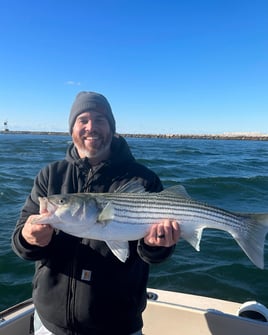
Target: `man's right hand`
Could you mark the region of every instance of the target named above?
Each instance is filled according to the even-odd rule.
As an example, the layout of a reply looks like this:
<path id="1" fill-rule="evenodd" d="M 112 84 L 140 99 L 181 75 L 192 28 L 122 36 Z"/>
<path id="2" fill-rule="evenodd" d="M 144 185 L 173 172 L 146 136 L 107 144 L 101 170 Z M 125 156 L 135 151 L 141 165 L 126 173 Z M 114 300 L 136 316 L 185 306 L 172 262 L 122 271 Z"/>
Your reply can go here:
<path id="1" fill-rule="evenodd" d="M 34 221 L 35 219 L 40 217 L 40 215 L 32 215 L 30 216 L 29 216 L 22 230 L 22 235 L 26 242 L 32 245 L 36 245 L 41 247 L 45 247 L 46 246 L 50 243 L 53 233 L 54 229 L 48 224 L 35 224 Z M 44 218 L 44 214 L 40 214 L 43 216 Z"/>

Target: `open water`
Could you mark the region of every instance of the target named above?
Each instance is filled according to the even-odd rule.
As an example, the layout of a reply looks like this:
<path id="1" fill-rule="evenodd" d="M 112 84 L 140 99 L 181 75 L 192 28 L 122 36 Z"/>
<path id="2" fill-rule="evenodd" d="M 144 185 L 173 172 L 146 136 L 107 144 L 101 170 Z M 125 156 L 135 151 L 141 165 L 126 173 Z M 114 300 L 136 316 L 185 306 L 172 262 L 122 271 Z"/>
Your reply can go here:
<path id="1" fill-rule="evenodd" d="M 128 138 L 127 140 L 136 158 L 158 174 L 166 187 L 179 183 L 183 184 L 193 198 L 230 210 L 242 212 L 268 212 L 268 142 L 262 141 L 171 139 Z M 202 295 L 241 302 L 249 300 L 256 300 L 268 306 L 268 247 L 265 243 L 265 270 L 260 270 L 254 266 L 229 234 L 216 230 L 205 230 L 201 243 L 201 251 L 197 252 L 186 242 L 182 240 L 178 243 L 175 253 L 168 261 L 151 267 L 149 287 Z M 33 263 L 22 260 L 13 253 L 10 246 L 10 238 L 21 208 L 32 186 L 33 179 L 41 167 L 52 161 L 63 158 L 70 141 L 69 136 L 1 134 L 0 139 L 0 284 L 0 310 L 8 307 L 31 296 L 31 281 L 34 268 Z"/>

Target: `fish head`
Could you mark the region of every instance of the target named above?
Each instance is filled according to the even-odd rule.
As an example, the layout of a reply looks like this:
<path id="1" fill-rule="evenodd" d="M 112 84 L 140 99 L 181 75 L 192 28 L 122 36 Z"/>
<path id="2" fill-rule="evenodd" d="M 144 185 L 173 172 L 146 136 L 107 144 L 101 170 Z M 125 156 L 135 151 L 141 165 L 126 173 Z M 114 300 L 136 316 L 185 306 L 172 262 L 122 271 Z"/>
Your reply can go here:
<path id="1" fill-rule="evenodd" d="M 40 213 L 46 213 L 45 216 L 46 222 L 52 224 L 54 223 L 56 228 L 56 224 L 67 224 L 71 225 L 86 224 L 95 223 L 99 214 L 100 210 L 96 201 L 94 197 L 89 194 L 61 194 L 57 195 L 53 195 L 45 197 L 39 197 L 40 209 Z"/>

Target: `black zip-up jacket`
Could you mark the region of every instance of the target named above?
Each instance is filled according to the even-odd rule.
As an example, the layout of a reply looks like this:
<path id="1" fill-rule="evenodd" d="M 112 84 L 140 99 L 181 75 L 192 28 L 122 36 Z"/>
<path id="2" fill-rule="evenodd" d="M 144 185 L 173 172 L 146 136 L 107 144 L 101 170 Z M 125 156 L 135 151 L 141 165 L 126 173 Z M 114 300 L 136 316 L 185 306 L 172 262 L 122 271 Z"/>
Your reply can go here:
<path id="1" fill-rule="evenodd" d="M 140 180 L 148 192 L 157 192 L 162 190 L 162 185 L 156 174 L 136 161 L 132 155 L 126 141 L 121 137 L 115 136 L 112 141 L 111 158 L 93 170 L 87 159 L 80 159 L 74 146 L 71 145 L 64 160 L 52 163 L 41 170 L 36 178 L 31 192 L 23 208 L 12 237 L 12 246 L 17 255 L 25 259 L 36 261 L 36 269 L 33 281 L 33 298 L 36 309 L 45 327 L 57 335 L 70 334 L 88 335 L 92 334 L 105 335 L 109 334 L 126 335 L 136 331 L 142 328 L 142 313 L 146 305 L 146 288 L 150 263 L 156 263 L 164 260 L 171 254 L 174 248 L 150 247 L 144 244 L 142 240 L 129 242 L 130 248 L 130 255 L 125 264 L 118 260 L 112 253 L 105 242 L 74 237 L 59 231 L 55 231 L 52 239 L 48 246 L 42 247 L 30 245 L 23 239 L 21 231 L 25 222 L 30 215 L 39 213 L 39 206 L 38 197 L 56 194 L 83 192 L 113 192 L 120 186 L 132 180 Z"/>

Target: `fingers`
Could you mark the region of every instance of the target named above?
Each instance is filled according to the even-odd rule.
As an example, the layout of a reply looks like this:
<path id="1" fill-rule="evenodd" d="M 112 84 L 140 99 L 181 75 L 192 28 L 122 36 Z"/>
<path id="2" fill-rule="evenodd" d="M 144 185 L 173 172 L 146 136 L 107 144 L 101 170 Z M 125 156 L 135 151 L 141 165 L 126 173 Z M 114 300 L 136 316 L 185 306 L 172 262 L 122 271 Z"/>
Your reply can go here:
<path id="1" fill-rule="evenodd" d="M 180 237 L 180 228 L 178 222 L 174 220 L 169 220 L 167 219 L 157 224 L 152 225 L 152 226 L 148 234 L 144 239 L 144 242 L 149 245 L 154 246 L 162 246 L 169 247 L 177 243 Z"/>
<path id="2" fill-rule="evenodd" d="M 177 243 L 180 237 L 181 233 L 179 223 L 176 221 L 172 221 L 172 240 L 176 243 Z"/>
<path id="3" fill-rule="evenodd" d="M 161 246 L 165 246 L 168 247 L 173 245 L 176 244 L 179 238 L 180 234 L 179 226 L 177 222 L 173 220 L 164 220 L 162 223 L 158 224 L 157 230 L 157 234 L 156 238 L 159 242 Z"/>
<path id="4" fill-rule="evenodd" d="M 32 245 L 35 245 L 43 247 L 47 245 L 48 245 L 51 240 L 53 233 L 54 229 L 48 224 L 34 224 L 34 220 L 40 215 L 31 215 L 26 222 L 22 230 L 22 235 L 26 242 Z"/>

